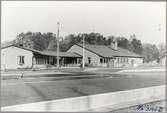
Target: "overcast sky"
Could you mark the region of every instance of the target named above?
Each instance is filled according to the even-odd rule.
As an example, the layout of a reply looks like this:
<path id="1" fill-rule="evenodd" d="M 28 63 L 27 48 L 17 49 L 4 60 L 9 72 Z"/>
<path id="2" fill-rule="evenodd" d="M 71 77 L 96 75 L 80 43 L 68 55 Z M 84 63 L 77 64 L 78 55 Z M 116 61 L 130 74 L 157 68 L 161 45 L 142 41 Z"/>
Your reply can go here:
<path id="1" fill-rule="evenodd" d="M 166 2 L 125 2 L 119 1 L 121 2 L 111 1 L 79 1 L 2 1 L 2 7 L 1 30 L 1 40 L 2 42 L 14 39 L 18 33 L 30 31 L 35 32 L 51 32 L 56 33 L 57 29 L 56 23 L 59 21 L 61 25 L 60 28 L 60 35 L 65 36 L 71 33 L 77 34 L 78 33 L 83 33 L 98 32 L 105 36 L 113 35 L 116 36 L 124 36 L 128 39 L 132 34 L 136 34 L 137 38 L 141 40 L 144 43 L 148 43 L 157 44 L 165 41 L 166 39 L 165 35 L 166 29 Z"/>

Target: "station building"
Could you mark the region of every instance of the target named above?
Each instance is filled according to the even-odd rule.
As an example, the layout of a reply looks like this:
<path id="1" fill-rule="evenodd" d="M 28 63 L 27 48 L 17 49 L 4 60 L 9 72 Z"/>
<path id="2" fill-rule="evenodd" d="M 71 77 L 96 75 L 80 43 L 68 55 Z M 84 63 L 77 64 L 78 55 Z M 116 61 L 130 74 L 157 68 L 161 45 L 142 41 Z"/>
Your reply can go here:
<path id="1" fill-rule="evenodd" d="M 1 69 L 10 69 L 33 68 L 45 68 L 48 66 L 55 66 L 56 68 L 57 60 L 57 52 L 53 51 L 40 51 L 33 49 L 22 47 L 11 44 L 7 46 L 1 47 Z M 60 52 L 59 54 L 60 66 L 67 66 L 65 67 L 72 66 L 79 66 L 82 59 L 82 55 L 81 57 L 79 54 L 68 52 Z"/>
<path id="2" fill-rule="evenodd" d="M 1 47 L 1 69 L 8 69 L 37 68 L 41 68 L 56 67 L 57 61 L 57 52 L 55 51 L 40 51 L 33 49 L 15 45 L 11 44 L 6 46 Z M 135 53 L 129 51 L 125 49 L 118 47 L 117 48 L 117 43 L 114 43 L 110 46 L 85 44 L 84 53 L 84 58 L 85 64 L 89 65 L 93 67 L 133 67 L 138 66 L 143 64 L 144 58 L 144 57 Z M 83 52 L 83 44 L 75 44 L 66 52 L 59 52 L 59 57 L 60 67 L 78 67 L 82 64 Z"/>
<path id="3" fill-rule="evenodd" d="M 126 49 L 125 49 L 118 47 L 116 42 L 115 42 L 109 46 L 99 45 L 95 45 L 85 44 L 84 54 L 85 62 L 86 64 L 94 66 L 107 67 L 133 67 L 137 66 L 142 65 L 144 61 L 144 57 L 135 53 L 132 52 Z M 82 50 L 83 52 L 83 44 L 75 44 L 67 51 L 69 52 L 73 52 L 77 53 L 82 56 L 83 55 Z"/>

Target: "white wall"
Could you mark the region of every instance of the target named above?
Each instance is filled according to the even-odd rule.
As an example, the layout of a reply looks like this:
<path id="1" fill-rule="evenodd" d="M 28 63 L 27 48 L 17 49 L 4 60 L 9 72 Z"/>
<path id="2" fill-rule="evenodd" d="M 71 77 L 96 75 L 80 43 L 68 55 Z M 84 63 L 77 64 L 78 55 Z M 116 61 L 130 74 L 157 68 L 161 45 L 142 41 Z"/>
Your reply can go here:
<path id="1" fill-rule="evenodd" d="M 132 59 L 134 62 L 134 67 L 138 66 L 143 64 L 143 58 L 128 58 L 128 63 L 131 64 Z"/>
<path id="2" fill-rule="evenodd" d="M 92 58 L 91 59 L 91 63 L 95 66 L 100 66 L 100 57 L 94 53 L 91 52 L 85 49 L 85 53 L 84 51 L 85 57 L 85 63 L 88 63 L 88 57 Z M 76 45 L 74 45 L 67 51 L 70 52 L 74 52 L 79 54 L 82 55 L 82 53 L 83 49 L 80 47 Z"/>
<path id="3" fill-rule="evenodd" d="M 101 112 L 104 107 L 103 112 L 107 112 L 109 111 L 104 111 L 104 109 L 109 108 L 113 110 L 114 109 L 119 109 L 128 107 L 141 104 L 152 102 L 165 99 L 165 85 L 160 85 L 162 86 L 155 86 L 142 88 L 136 89 L 127 90 L 123 91 L 111 92 L 99 94 L 84 96 L 76 97 L 47 101 L 32 103 L 19 105 L 3 107 L 0 109 L 3 111 L 26 111 L 33 112 L 31 111 L 38 112 L 85 112 L 92 111 Z"/>
<path id="4" fill-rule="evenodd" d="M 88 57 L 91 57 L 91 64 L 92 62 L 94 66 L 100 66 L 107 67 L 107 64 L 106 63 L 102 64 L 100 64 L 100 57 L 92 52 L 89 51 L 85 49 L 85 63 L 88 63 Z M 129 56 L 128 60 L 128 64 L 127 62 L 126 65 L 127 66 L 129 67 L 129 65 L 130 67 L 131 65 L 132 67 L 131 62 L 133 60 L 134 61 L 134 65 L 133 66 L 138 66 L 139 65 L 143 64 L 143 58 L 130 58 Z M 82 51 L 83 51 L 82 47 L 76 46 L 78 45 L 74 45 L 67 51 L 70 52 L 75 52 L 81 55 L 83 54 Z M 114 67 L 120 67 L 124 65 L 125 65 L 126 64 L 125 63 L 119 63 L 118 65 L 117 60 L 116 58 L 115 61 Z"/>
<path id="5" fill-rule="evenodd" d="M 162 57 L 164 58 L 160 59 L 160 63 L 162 66 L 166 66 L 166 57 Z"/>
<path id="6" fill-rule="evenodd" d="M 119 60 L 119 63 L 117 58 L 121 59 L 120 58 L 122 57 L 116 57 L 115 61 L 115 65 L 114 63 L 115 67 L 122 67 L 123 66 L 127 67 L 131 67 L 135 66 L 133 67 L 138 66 L 142 64 L 143 64 L 143 58 L 135 58 L 131 57 L 133 58 L 129 57 L 128 58 L 128 62 L 123 62 L 125 61 L 121 62 Z M 133 64 L 132 66 L 132 62 L 133 60 Z M 122 58 L 124 58 L 123 56 Z M 126 56 L 126 58 L 127 58 L 127 57 Z"/>
<path id="7" fill-rule="evenodd" d="M 13 46 L 7 48 L 1 49 L 1 67 L 5 68 L 6 69 L 10 69 L 25 68 L 31 68 L 32 66 L 32 61 L 33 53 L 30 51 L 23 49 Z M 18 56 L 24 56 L 24 63 L 23 65 L 19 65 L 17 59 Z"/>

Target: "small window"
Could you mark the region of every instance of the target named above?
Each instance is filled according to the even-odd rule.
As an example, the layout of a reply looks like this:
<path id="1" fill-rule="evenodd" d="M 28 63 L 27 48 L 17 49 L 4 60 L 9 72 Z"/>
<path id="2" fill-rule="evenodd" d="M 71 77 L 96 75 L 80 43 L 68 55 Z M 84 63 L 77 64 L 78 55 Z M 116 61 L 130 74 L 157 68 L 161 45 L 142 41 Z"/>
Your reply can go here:
<path id="1" fill-rule="evenodd" d="M 18 56 L 18 63 L 19 65 L 23 65 L 24 63 L 24 56 Z"/>
<path id="2" fill-rule="evenodd" d="M 118 64 L 119 62 L 119 57 L 116 58 L 117 62 Z"/>
<path id="3" fill-rule="evenodd" d="M 128 62 L 128 57 L 127 59 L 127 64 Z"/>
<path id="4" fill-rule="evenodd" d="M 91 61 L 91 58 L 89 56 L 88 58 L 88 62 L 90 65 Z"/>
<path id="5" fill-rule="evenodd" d="M 119 57 L 119 63 L 121 63 L 121 57 Z"/>
<path id="6" fill-rule="evenodd" d="M 100 63 L 103 63 L 103 59 L 101 57 L 100 59 Z"/>
<path id="7" fill-rule="evenodd" d="M 123 57 L 121 57 L 121 63 L 123 63 Z"/>
<path id="8" fill-rule="evenodd" d="M 126 58 L 124 56 L 124 62 L 123 60 L 124 64 L 126 62 Z"/>
<path id="9" fill-rule="evenodd" d="M 121 56 L 119 61 L 120 61 L 121 64 L 122 62 L 122 58 Z"/>

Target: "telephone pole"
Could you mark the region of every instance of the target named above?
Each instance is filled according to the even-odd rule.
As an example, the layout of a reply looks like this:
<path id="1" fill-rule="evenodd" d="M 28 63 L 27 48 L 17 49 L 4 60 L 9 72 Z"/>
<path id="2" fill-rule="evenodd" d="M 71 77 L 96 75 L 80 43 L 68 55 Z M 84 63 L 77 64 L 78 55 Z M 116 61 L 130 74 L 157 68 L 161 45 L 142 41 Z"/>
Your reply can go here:
<path id="1" fill-rule="evenodd" d="M 60 24 L 61 23 L 57 22 L 57 67 L 59 70 L 59 30 Z"/>
<path id="2" fill-rule="evenodd" d="M 85 44 L 85 37 L 83 33 L 82 37 L 83 35 L 83 59 L 82 66 L 83 70 L 85 66 L 85 60 L 84 62 L 85 58 L 84 52 Z"/>

